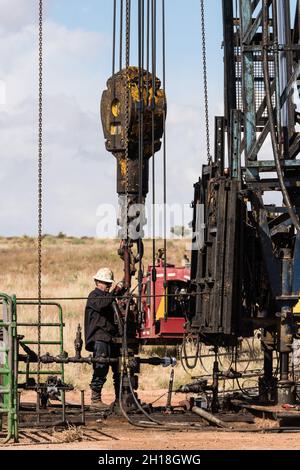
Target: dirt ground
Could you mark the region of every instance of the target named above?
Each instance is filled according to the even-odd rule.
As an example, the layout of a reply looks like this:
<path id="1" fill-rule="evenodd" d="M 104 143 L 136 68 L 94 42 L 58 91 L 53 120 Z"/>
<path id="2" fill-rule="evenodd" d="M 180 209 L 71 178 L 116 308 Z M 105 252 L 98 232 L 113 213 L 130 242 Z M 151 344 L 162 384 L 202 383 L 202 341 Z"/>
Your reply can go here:
<path id="1" fill-rule="evenodd" d="M 18 444 L 1 447 L 1 450 L 94 450 L 102 451 L 115 450 L 197 450 L 300 450 L 300 434 L 295 433 L 281 434 L 257 433 L 245 432 L 241 433 L 216 431 L 215 429 L 204 431 L 200 429 L 187 429 L 183 427 L 182 431 L 164 431 L 156 429 L 140 429 L 129 424 L 121 417 L 101 420 L 93 425 L 94 433 L 83 431 L 83 441 L 57 443 L 57 433 L 52 437 L 46 434 L 46 442 L 39 443 L 35 442 L 34 444 L 23 436 Z M 140 391 L 139 397 L 145 402 L 152 402 L 166 392 L 165 390 L 156 390 L 151 392 Z M 72 392 L 66 396 L 68 401 L 73 403 L 78 401 L 79 393 Z M 105 402 L 110 403 L 113 399 L 112 392 L 105 392 L 104 397 Z M 163 405 L 167 402 L 165 396 L 157 401 L 155 405 Z M 186 397 L 180 396 L 174 396 L 174 405 Z M 164 420 L 163 414 L 155 415 L 155 419 Z M 43 430 L 38 430 L 38 437 L 45 437 Z M 26 401 L 33 401 L 33 397 L 25 395 Z M 86 403 L 89 404 L 90 396 L 86 393 Z M 137 421 L 143 420 L 140 416 L 133 419 Z M 193 422 L 197 423 L 198 417 L 193 417 Z M 270 426 L 270 422 L 264 423 L 264 427 Z M 93 439 L 87 440 L 87 435 Z"/>
<path id="2" fill-rule="evenodd" d="M 274 435 L 270 434 L 250 434 L 207 432 L 173 432 L 143 431 L 126 428 L 114 431 L 114 439 L 108 437 L 96 442 L 81 442 L 56 444 L 26 445 L 21 445 L 1 448 L 1 450 L 96 450 L 100 451 L 115 450 L 179 450 L 183 451 L 192 450 L 211 450 L 215 451 L 220 450 L 300 450 L 300 438 L 299 434 Z M 110 430 L 105 428 L 105 432 L 109 434 Z"/>

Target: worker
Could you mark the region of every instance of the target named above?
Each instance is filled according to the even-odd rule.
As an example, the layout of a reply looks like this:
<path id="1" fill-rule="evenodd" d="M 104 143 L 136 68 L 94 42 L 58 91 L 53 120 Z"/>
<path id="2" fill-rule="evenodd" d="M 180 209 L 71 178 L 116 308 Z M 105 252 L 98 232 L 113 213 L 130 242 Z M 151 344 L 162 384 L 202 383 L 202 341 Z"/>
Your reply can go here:
<path id="1" fill-rule="evenodd" d="M 115 284 L 113 272 L 108 268 L 101 268 L 94 277 L 95 285 L 95 289 L 89 294 L 85 311 L 85 344 L 86 350 L 93 353 L 93 357 L 117 358 L 120 354 L 120 346 L 112 341 L 118 336 L 118 332 L 113 307 L 113 303 L 115 299 L 116 289 L 111 291 L 112 284 Z M 107 378 L 109 370 L 109 364 L 98 363 L 94 363 L 92 380 L 90 386 L 92 394 L 91 399 L 92 405 L 98 409 L 106 409 L 109 407 L 102 400 L 102 390 Z M 112 369 L 116 403 L 118 402 L 120 382 L 120 376 L 118 362 L 111 364 Z"/>

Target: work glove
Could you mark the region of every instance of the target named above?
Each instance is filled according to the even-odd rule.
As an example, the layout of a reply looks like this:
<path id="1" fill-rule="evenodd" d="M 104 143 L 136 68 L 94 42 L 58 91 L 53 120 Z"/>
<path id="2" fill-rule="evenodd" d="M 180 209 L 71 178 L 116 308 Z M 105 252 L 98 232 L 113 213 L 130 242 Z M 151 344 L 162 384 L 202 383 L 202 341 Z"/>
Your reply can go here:
<path id="1" fill-rule="evenodd" d="M 115 286 L 112 292 L 114 296 L 120 297 L 121 296 L 125 294 L 126 290 L 124 286 L 124 282 L 123 281 L 119 281 Z"/>

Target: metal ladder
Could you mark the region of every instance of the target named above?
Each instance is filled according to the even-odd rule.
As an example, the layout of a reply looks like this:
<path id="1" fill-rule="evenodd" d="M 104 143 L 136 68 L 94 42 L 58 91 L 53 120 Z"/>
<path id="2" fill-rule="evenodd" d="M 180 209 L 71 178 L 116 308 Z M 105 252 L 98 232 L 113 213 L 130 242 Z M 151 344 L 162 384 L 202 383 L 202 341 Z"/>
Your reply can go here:
<path id="1" fill-rule="evenodd" d="M 16 315 L 16 297 L 10 297 L 5 294 L 0 293 L 0 303 L 2 303 L 2 319 L 0 316 L 0 431 L 2 431 L 6 415 L 6 436 L 0 441 L 1 445 L 13 439 L 16 443 L 18 439 L 17 396 L 17 377 L 18 373 L 17 348 Z"/>

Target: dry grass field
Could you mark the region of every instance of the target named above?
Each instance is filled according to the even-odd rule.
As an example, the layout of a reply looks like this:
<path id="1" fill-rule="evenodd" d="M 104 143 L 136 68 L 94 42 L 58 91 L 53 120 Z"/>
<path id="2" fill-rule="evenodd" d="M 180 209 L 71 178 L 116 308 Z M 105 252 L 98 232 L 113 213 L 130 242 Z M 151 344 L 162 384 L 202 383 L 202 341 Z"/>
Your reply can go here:
<path id="1" fill-rule="evenodd" d="M 117 254 L 118 241 L 70 238 L 62 238 L 46 236 L 43 243 L 43 298 L 86 297 L 93 288 L 93 275 L 100 266 L 107 265 L 113 269 L 117 280 L 122 279 L 122 265 Z M 99 443 L 64 443 L 59 445 L 47 444 L 38 448 L 57 449 L 136 449 L 218 449 L 299 449 L 299 440 L 296 434 L 286 438 L 281 435 L 242 434 L 226 433 L 209 432 L 201 435 L 196 431 L 164 433 L 155 431 L 146 432 L 118 425 L 112 431 L 115 441 L 108 438 Z M 27 298 L 37 298 L 37 269 L 36 240 L 28 237 L 6 239 L 0 237 L 0 291 L 10 294 L 16 294 L 18 299 Z M 157 398 L 162 397 L 159 403 L 163 406 L 166 402 L 165 394 L 168 383 L 170 370 L 165 368 L 144 366 L 140 375 L 140 398 L 151 403 Z M 69 354 L 74 355 L 74 338 L 77 326 L 83 323 L 85 300 L 61 301 L 63 309 L 65 326 L 64 331 L 64 348 Z M 65 381 L 71 384 L 77 389 L 87 389 L 91 378 L 91 366 L 74 365 L 65 367 Z M 179 363 L 175 369 L 175 388 L 181 384 L 191 381 L 191 377 L 206 373 L 198 361 L 197 368 L 188 375 Z M 180 265 L 186 246 L 186 241 L 169 241 L 168 260 Z M 37 319 L 37 306 L 24 306 L 18 305 L 18 321 L 34 323 Z M 57 322 L 57 310 L 53 307 L 43 307 L 42 322 Z M 57 328 L 45 328 L 42 335 L 42 340 L 57 340 L 59 337 Z M 163 351 L 163 348 L 143 347 L 141 354 L 148 355 L 168 353 L 173 355 L 175 351 Z M 37 340 L 37 328 L 32 326 L 18 330 L 28 339 Z M 104 399 L 108 404 L 113 398 L 111 376 L 104 388 Z M 151 258 L 151 243 L 146 242 L 145 265 Z M 43 346 L 41 352 L 58 353 L 57 347 Z M 212 360 L 203 361 L 205 368 L 211 370 Z M 177 402 L 185 396 L 175 395 L 172 400 Z M 231 381 L 227 381 L 226 386 L 237 386 Z M 226 363 L 226 358 L 222 358 L 224 368 L 229 367 Z M 252 385 L 241 380 L 242 387 Z M 86 393 L 87 404 L 90 395 Z M 20 446 L 25 449 L 32 448 L 27 446 Z M 158 240 L 157 249 L 161 245 Z M 257 368 L 262 365 L 258 361 Z M 226 385 L 220 384 L 221 389 Z M 72 393 L 79 395 L 78 391 Z"/>
<path id="2" fill-rule="evenodd" d="M 120 280 L 122 276 L 122 264 L 117 254 L 119 240 L 106 240 L 96 239 L 46 236 L 43 241 L 43 273 L 42 286 L 43 298 L 86 297 L 93 288 L 93 281 L 92 277 L 101 266 L 109 266 L 114 270 L 116 280 Z M 0 238 L 0 291 L 10 294 L 15 294 L 18 299 L 37 298 L 37 268 L 36 239 L 28 237 L 19 238 Z M 85 300 L 60 301 L 63 308 L 65 326 L 64 333 L 64 348 L 71 356 L 74 352 L 74 342 L 75 334 L 78 324 L 83 325 L 83 319 Z M 169 370 L 160 368 L 144 366 L 140 379 L 140 385 L 142 389 L 156 388 L 160 389 L 167 386 L 169 377 Z M 78 388 L 86 388 L 89 384 L 91 373 L 91 366 L 79 365 L 65 367 L 65 380 Z M 182 240 L 168 241 L 168 261 L 180 265 L 186 246 L 186 241 Z M 37 319 L 37 308 L 33 306 L 18 306 L 18 321 L 34 323 Z M 43 307 L 42 314 L 42 322 L 56 322 L 58 318 L 57 309 L 53 307 Z M 45 328 L 42 333 L 42 340 L 59 340 L 58 328 Z M 175 371 L 176 384 L 189 381 L 191 377 L 186 374 L 179 364 Z M 37 339 L 37 329 L 33 327 L 19 328 L 19 333 L 25 334 L 26 339 L 33 340 Z M 152 243 L 145 241 L 145 266 L 151 261 Z M 42 352 L 58 353 L 57 346 L 42 346 Z M 142 354 L 151 354 L 165 351 L 157 351 L 145 347 Z M 111 388 L 111 377 L 105 387 Z M 162 246 L 158 239 L 157 248 Z"/>
<path id="3" fill-rule="evenodd" d="M 85 298 L 94 287 L 93 276 L 101 266 L 110 266 L 113 270 L 117 281 L 122 279 L 122 263 L 117 253 L 119 240 L 105 240 L 89 238 L 56 237 L 46 236 L 43 241 L 43 264 L 42 293 L 44 299 L 83 298 L 82 300 L 57 300 L 62 306 L 65 326 L 64 331 L 64 350 L 73 356 L 75 335 L 78 324 L 83 325 Z M 37 298 L 37 244 L 35 238 L 25 237 L 20 238 L 0 238 L 0 291 L 10 295 L 15 294 L 18 299 Z M 168 386 L 170 370 L 160 367 L 142 366 L 140 377 L 140 386 L 141 390 L 163 389 Z M 65 381 L 77 388 L 88 388 L 91 377 L 91 367 L 87 365 L 65 365 Z M 197 367 L 187 374 L 179 363 L 175 369 L 175 387 L 191 381 L 191 377 L 207 373 L 212 370 L 213 359 L 204 359 L 202 363 L 206 369 L 198 362 Z M 188 241 L 184 240 L 168 241 L 168 261 L 180 266 L 185 253 L 189 255 L 186 250 Z M 37 321 L 37 307 L 18 305 L 18 323 L 33 323 Z M 143 355 L 174 355 L 179 352 L 174 348 L 144 346 L 139 353 Z M 43 306 L 42 313 L 42 323 L 58 322 L 58 309 L 54 306 Z M 42 328 L 42 340 L 59 340 L 59 331 L 57 327 Z M 24 334 L 27 340 L 37 340 L 37 328 L 32 326 L 18 328 L 18 334 Z M 144 263 L 146 268 L 152 257 L 152 241 L 145 241 L 145 254 Z M 55 355 L 59 353 L 58 346 L 42 345 L 41 354 L 48 352 Z M 105 387 L 110 390 L 112 386 L 111 374 Z M 223 365 L 225 369 L 231 365 L 223 358 Z M 163 243 L 157 240 L 157 249 L 162 247 Z M 207 349 L 203 347 L 202 352 L 207 354 Z M 192 349 L 188 349 L 188 354 L 192 354 Z M 89 355 L 83 350 L 83 355 Z M 230 382 L 227 386 L 235 385 Z"/>

